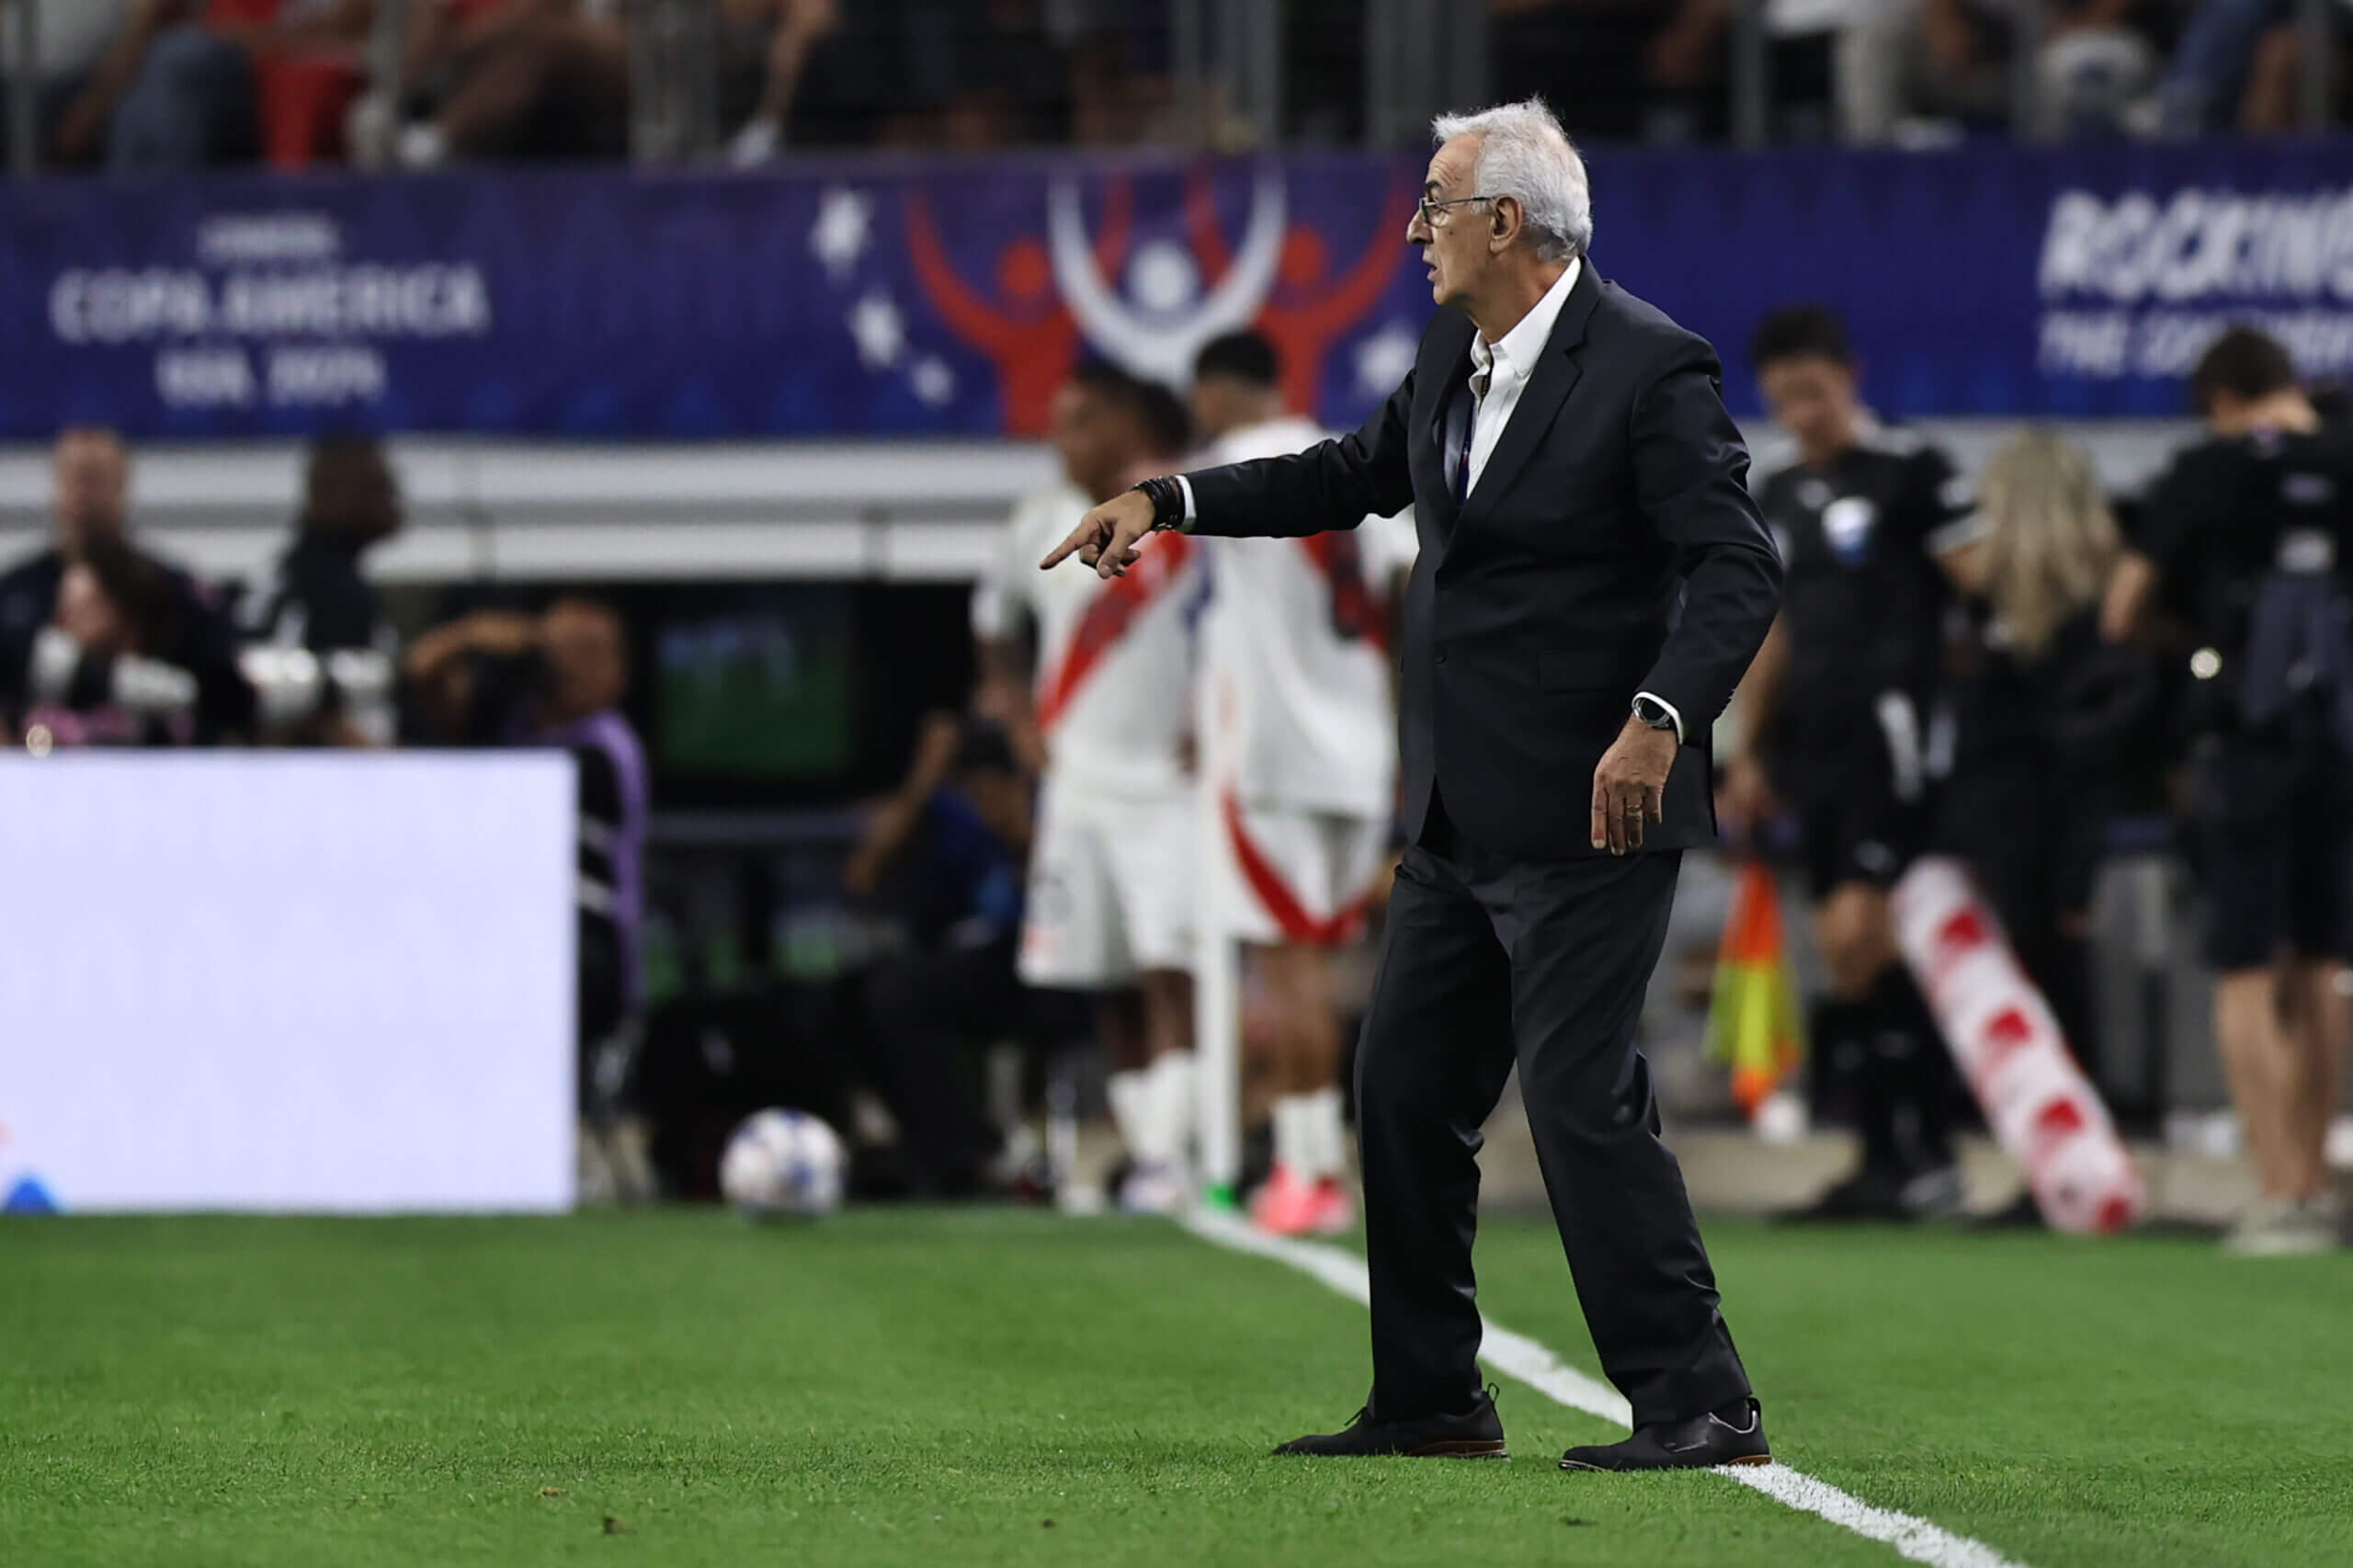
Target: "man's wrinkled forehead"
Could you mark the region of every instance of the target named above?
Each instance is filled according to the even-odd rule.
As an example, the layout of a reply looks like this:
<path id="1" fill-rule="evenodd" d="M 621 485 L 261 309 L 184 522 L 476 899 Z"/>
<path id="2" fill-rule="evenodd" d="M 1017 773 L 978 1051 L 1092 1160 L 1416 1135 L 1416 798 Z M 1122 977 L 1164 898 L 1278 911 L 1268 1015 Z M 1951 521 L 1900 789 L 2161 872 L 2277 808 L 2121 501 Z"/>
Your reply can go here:
<path id="1" fill-rule="evenodd" d="M 1476 136 L 1465 135 L 1444 143 L 1435 152 L 1427 167 L 1423 193 L 1429 196 L 1444 196 L 1465 190 L 1475 168 L 1477 143 Z"/>

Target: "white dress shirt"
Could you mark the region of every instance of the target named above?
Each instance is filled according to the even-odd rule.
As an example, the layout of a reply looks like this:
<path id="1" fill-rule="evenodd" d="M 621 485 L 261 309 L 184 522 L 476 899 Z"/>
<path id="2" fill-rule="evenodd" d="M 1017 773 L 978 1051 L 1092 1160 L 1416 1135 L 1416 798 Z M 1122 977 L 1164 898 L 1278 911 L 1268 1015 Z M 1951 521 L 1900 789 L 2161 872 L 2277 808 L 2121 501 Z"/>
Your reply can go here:
<path id="1" fill-rule="evenodd" d="M 1492 345 L 1475 333 L 1472 344 L 1469 482 L 1464 494 L 1474 491 L 1555 327 L 1567 299 L 1582 271 L 1582 258 L 1572 258 L 1568 267 L 1520 321 Z"/>
<path id="2" fill-rule="evenodd" d="M 1522 319 L 1492 344 L 1475 332 L 1470 348 L 1472 361 L 1468 481 L 1461 493 L 1466 495 L 1474 491 L 1533 373 L 1582 271 L 1582 257 L 1575 257 Z M 1656 702 L 1671 717 L 1678 742 L 1688 740 L 1682 717 L 1674 705 L 1648 691 L 1636 694 Z M 1198 517 L 1190 484 L 1178 475 L 1188 525 Z M 1455 461 L 1460 461 L 1460 448 L 1448 454 Z"/>

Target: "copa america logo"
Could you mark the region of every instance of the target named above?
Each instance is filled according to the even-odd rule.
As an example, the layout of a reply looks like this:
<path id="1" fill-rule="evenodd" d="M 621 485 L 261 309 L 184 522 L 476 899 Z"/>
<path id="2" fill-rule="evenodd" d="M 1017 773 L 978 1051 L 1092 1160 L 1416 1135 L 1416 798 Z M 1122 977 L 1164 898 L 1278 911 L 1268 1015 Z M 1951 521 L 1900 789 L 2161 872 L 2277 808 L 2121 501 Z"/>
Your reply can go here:
<path id="1" fill-rule="evenodd" d="M 1125 267 L 1124 291 L 1114 288 L 1098 263 L 1084 213 L 1079 184 L 1067 176 L 1054 179 L 1047 193 L 1048 246 L 1057 288 L 1091 344 L 1137 376 L 1181 384 L 1188 381 L 1196 354 L 1211 338 L 1251 325 L 1272 291 L 1287 235 L 1287 203 L 1283 180 L 1273 172 L 1262 172 L 1255 181 L 1245 233 L 1222 278 L 1204 290 L 1201 266 L 1191 250 L 1171 239 L 1153 239 L 1137 246 Z"/>

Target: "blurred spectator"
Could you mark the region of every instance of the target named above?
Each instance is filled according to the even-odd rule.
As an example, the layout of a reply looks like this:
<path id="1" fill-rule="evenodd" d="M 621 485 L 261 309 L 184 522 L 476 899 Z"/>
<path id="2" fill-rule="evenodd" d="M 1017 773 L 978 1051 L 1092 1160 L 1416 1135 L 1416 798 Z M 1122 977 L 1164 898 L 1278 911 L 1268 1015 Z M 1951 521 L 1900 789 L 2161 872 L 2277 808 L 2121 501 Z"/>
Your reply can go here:
<path id="1" fill-rule="evenodd" d="M 616 613 L 584 598 L 563 598 L 540 616 L 485 610 L 425 634 L 411 646 L 403 664 L 409 679 L 433 690 L 441 721 L 460 735 L 493 735 L 500 744 L 560 747 L 574 756 L 578 781 L 578 914 L 580 1092 L 585 1138 L 597 1144 L 625 1196 L 651 1190 L 640 1134 L 628 1121 L 630 1078 L 637 1047 L 643 992 L 640 967 L 643 853 L 650 805 L 647 765 L 640 740 L 620 709 L 629 686 L 626 635 Z M 501 669 L 506 679 L 488 679 L 482 665 Z"/>
<path id="2" fill-rule="evenodd" d="M 119 534 L 97 537 L 63 569 L 51 621 L 35 639 L 28 704 L 17 725 L 28 745 L 40 753 L 58 746 L 188 744 L 193 740 L 198 686 L 192 674 L 154 656 L 173 644 L 171 583 L 163 568 L 132 549 Z"/>
<path id="3" fill-rule="evenodd" d="M 62 433 L 55 446 L 54 545 L 0 576 L 0 708 L 21 713 L 37 704 L 85 712 L 111 705 L 142 715 L 180 714 L 186 723 L 170 725 L 170 738 L 206 744 L 251 729 L 255 696 L 238 670 L 233 626 L 212 596 L 188 574 L 131 546 L 127 537 L 128 453 L 119 437 L 108 429 L 78 428 Z M 96 629 L 106 634 L 88 642 L 78 633 Z M 159 684 L 158 665 L 175 673 Z"/>
<path id="4" fill-rule="evenodd" d="M 1070 32 L 1071 135 L 1080 144 L 1127 144 L 1143 141 L 1173 139 L 1169 117 L 1174 106 L 1173 46 L 1167 6 L 1139 4 L 1132 0 L 1072 0 L 1068 7 L 1075 22 Z M 1218 106 L 1211 105 L 1212 119 L 1218 118 Z"/>
<path id="5" fill-rule="evenodd" d="M 2245 73 L 2245 85 L 2237 117 L 2238 129 L 2258 134 L 2287 134 L 2304 129 L 2302 113 L 2302 78 L 2305 55 L 2303 34 L 2293 6 L 2283 2 L 2259 8 L 2242 4 L 2222 6 L 2224 25 L 2263 10 Z M 2348 20 L 2343 4 L 2329 6 L 2326 74 L 2330 105 L 2341 104 L 2346 74 Z"/>
<path id="6" fill-rule="evenodd" d="M 1733 0 L 1490 0 L 1492 97 L 1507 102 L 1540 94 L 1561 107 L 1570 130 L 1579 136 L 1610 140 L 1688 138 L 1696 131 L 1694 97 L 1707 88 L 1721 88 L 1724 74 L 1724 43 Z"/>
<path id="7" fill-rule="evenodd" d="M 207 19 L 213 29 L 243 49 L 252 60 L 256 78 L 258 151 L 274 165 L 294 167 L 343 155 L 345 122 L 349 107 L 365 86 L 368 48 L 373 25 L 374 0 L 208 0 Z"/>
<path id="8" fill-rule="evenodd" d="M 2200 0 L 2188 18 L 2165 73 L 2157 98 L 2161 128 L 2173 135 L 2191 135 L 2236 123 L 2257 48 L 2273 24 L 2292 15 L 2292 6 L 2284 0 Z"/>
<path id="9" fill-rule="evenodd" d="M 393 158 L 409 166 L 429 166 L 455 158 L 619 156 L 627 151 L 630 50 L 615 0 L 414 0 L 400 70 L 398 93 L 390 100 L 373 94 L 354 108 L 354 155 L 369 164 Z"/>
<path id="10" fill-rule="evenodd" d="M 620 1101 L 627 1059 L 623 1040 L 642 1000 L 639 955 L 642 902 L 642 858 L 649 805 L 648 770 L 640 740 L 620 710 L 629 681 L 625 633 L 619 617 L 608 608 L 582 599 L 563 599 L 540 619 L 540 642 L 546 673 L 534 742 L 571 751 L 580 772 L 581 1030 L 585 1048 L 593 1052 L 592 1103 L 609 1108 Z"/>
<path id="11" fill-rule="evenodd" d="M 1298 144 L 1353 146 L 1362 140 L 1364 130 L 1366 41 L 1360 0 L 1289 0 L 1283 14 L 1283 106 L 1286 141 Z"/>
<path id="12" fill-rule="evenodd" d="M 314 444 L 308 462 L 303 506 L 293 540 L 240 617 L 247 644 L 240 663 L 259 696 L 264 730 L 280 740 L 349 745 L 389 745 L 394 738 L 393 678 L 397 637 L 359 563 L 368 551 L 397 533 L 403 521 L 398 483 L 378 443 L 362 436 L 328 437 Z"/>
<path id="13" fill-rule="evenodd" d="M 739 124 L 730 146 L 730 160 L 741 167 L 766 163 L 790 144 L 825 143 L 823 134 L 795 134 L 804 80 L 811 82 L 811 98 L 822 107 L 827 88 L 838 90 L 846 74 L 838 54 L 825 62 L 837 68 L 809 76 L 813 55 L 827 53 L 842 25 L 838 0 L 721 0 L 722 57 L 722 110 L 728 122 Z M 752 100 L 748 114 L 742 109 L 745 99 Z"/>
<path id="14" fill-rule="evenodd" d="M 2043 137 L 2109 137 L 2151 131 L 2152 95 L 2162 61 L 2155 42 L 2130 21 L 2136 0 L 2087 4 L 2058 11 L 2038 55 L 2038 122 L 2028 130 Z"/>
<path id="15" fill-rule="evenodd" d="M 359 85 L 374 0 L 36 0 L 41 75 L 40 119 L 45 157 L 66 166 L 99 164 L 131 169 L 179 169 L 241 161 L 265 151 L 278 163 L 298 165 L 339 150 L 343 107 Z M 0 28 L 0 61 L 7 58 L 14 36 Z"/>
<path id="16" fill-rule="evenodd" d="M 67 114 L 91 83 L 113 43 L 131 18 L 139 0 L 14 0 L 32 6 L 38 63 L 35 119 L 45 157 L 81 162 L 96 156 L 96 143 L 81 148 L 81 159 L 71 159 L 52 140 Z M 15 119 L 10 100 L 17 86 L 17 34 L 6 5 L 0 5 L 0 147 L 12 136 Z"/>
<path id="17" fill-rule="evenodd" d="M 2086 1073 L 2096 1073 L 2086 950 L 2092 887 L 2130 739 L 2154 718 L 2155 674 L 2143 656 L 2103 642 L 2098 631 L 2098 605 L 2120 550 L 2118 531 L 2087 455 L 2054 435 L 2029 430 L 1996 450 L 1979 481 L 1979 533 L 1950 562 L 1970 615 L 1945 690 L 1956 728 L 1952 768 L 1940 800 L 1938 839 L 1970 863 L 2030 975 L 2049 1000 Z"/>
<path id="18" fill-rule="evenodd" d="M 1837 73 L 1843 132 L 1851 141 L 1876 142 L 1894 139 L 1908 120 L 1954 120 L 1964 126 L 2008 124 L 2011 108 L 2009 60 L 2018 41 L 2009 6 L 2002 0 L 1852 0 L 1840 36 Z M 2132 23 L 2141 0 L 2052 0 L 2045 8 L 2044 34 L 2036 45 L 2044 124 L 2030 129 L 2044 135 L 2118 131 L 2132 119 L 2131 108 L 2153 86 L 2158 58 L 2151 40 Z"/>
<path id="19" fill-rule="evenodd" d="M 850 894 L 898 912 L 907 925 L 913 947 L 870 971 L 863 984 L 871 1034 L 869 1074 L 900 1125 L 904 1143 L 935 1195 L 966 1196 L 992 1184 L 989 1166 L 1003 1145 L 1002 1131 L 988 1121 L 979 1052 L 1002 1041 L 1042 1047 L 1067 1030 L 1067 1001 L 1030 991 L 1017 977 L 1017 956 L 1023 908 L 1023 870 L 1031 835 L 1031 785 L 1000 727 L 945 713 L 926 720 L 906 779 L 871 812 L 844 875 Z"/>
<path id="20" fill-rule="evenodd" d="M 2232 1251 L 2260 1255 L 2324 1250 L 2336 1244 L 2338 1210 L 2325 1160 L 2325 1135 L 2339 1096 L 2353 1017 L 2343 974 L 2353 949 L 2353 440 L 2325 426 L 2282 345 L 2259 331 L 2237 326 L 2221 335 L 2192 371 L 2191 392 L 2210 435 L 2180 451 L 2151 493 L 2142 533 L 2116 570 L 2102 610 L 2102 632 L 2116 642 L 2131 638 L 2152 606 L 2170 612 L 2188 632 L 2173 645 L 2187 652 L 2192 841 L 2209 903 L 2208 957 L 2216 971 L 2214 1033 L 2263 1192 L 2225 1238 Z"/>
<path id="21" fill-rule="evenodd" d="M 744 61 L 764 51 L 756 104 L 735 135 L 730 153 L 739 165 L 764 162 L 780 148 L 886 144 L 969 150 L 1063 140 L 1068 133 L 1070 79 L 1060 50 L 1047 34 L 1040 0 L 867 0 L 850 6 L 836 0 L 726 0 L 722 17 L 735 62 L 723 108 L 732 123 L 750 93 Z M 749 47 L 765 31 L 765 51 Z"/>
<path id="22" fill-rule="evenodd" d="M 181 170 L 248 160 L 258 151 L 256 101 L 252 58 L 233 39 L 210 26 L 204 0 L 136 0 L 85 85 L 62 118 L 53 139 L 52 154 L 64 164 L 103 161 L 117 170 Z"/>

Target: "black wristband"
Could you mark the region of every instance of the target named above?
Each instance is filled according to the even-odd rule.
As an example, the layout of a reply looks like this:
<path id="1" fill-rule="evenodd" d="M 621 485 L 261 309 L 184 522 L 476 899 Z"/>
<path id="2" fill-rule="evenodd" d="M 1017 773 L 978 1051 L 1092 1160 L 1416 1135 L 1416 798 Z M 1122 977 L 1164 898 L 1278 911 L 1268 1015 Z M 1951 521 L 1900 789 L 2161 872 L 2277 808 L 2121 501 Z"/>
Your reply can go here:
<path id="1" fill-rule="evenodd" d="M 1185 522 L 1185 505 L 1182 488 L 1174 477 L 1163 475 L 1144 479 L 1132 487 L 1151 501 L 1154 508 L 1154 527 L 1155 530 L 1179 529 Z"/>

